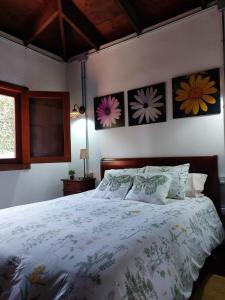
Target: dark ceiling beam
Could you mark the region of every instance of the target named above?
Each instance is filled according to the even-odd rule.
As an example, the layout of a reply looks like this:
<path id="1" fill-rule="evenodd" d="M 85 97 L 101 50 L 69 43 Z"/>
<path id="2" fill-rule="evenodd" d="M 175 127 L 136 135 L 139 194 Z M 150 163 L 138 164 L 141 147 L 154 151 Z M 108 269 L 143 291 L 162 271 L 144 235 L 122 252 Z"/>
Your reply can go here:
<path id="1" fill-rule="evenodd" d="M 47 6 L 46 10 L 43 11 L 39 17 L 35 20 L 31 29 L 27 36 L 26 36 L 24 40 L 24 44 L 27 46 L 28 45 L 41 33 L 46 29 L 48 25 L 54 21 L 58 15 L 58 10 L 54 11 L 52 7 L 48 6 Z"/>
<path id="2" fill-rule="evenodd" d="M 63 0 L 56 0 L 57 7 L 58 11 L 59 23 L 60 29 L 60 33 L 62 42 L 63 56 L 65 61 L 67 61 L 67 57 L 66 44 L 65 31 L 64 27 L 64 23 L 62 11 L 62 3 L 61 1 Z"/>
<path id="3" fill-rule="evenodd" d="M 143 26 L 141 20 L 135 11 L 134 7 L 131 4 L 129 0 L 117 0 L 118 3 L 120 7 L 124 12 L 127 16 L 132 26 L 137 34 L 140 34 L 143 28 Z"/>
<path id="4" fill-rule="evenodd" d="M 207 5 L 206 1 L 204 0 L 199 0 L 200 4 L 200 6 L 203 8 L 201 9 L 205 9 Z"/>
<path id="5" fill-rule="evenodd" d="M 106 42 L 105 40 L 97 30 L 81 11 L 79 10 L 71 0 L 63 0 L 62 3 L 62 7 L 63 17 L 68 24 L 86 40 L 94 49 L 98 50 L 100 46 Z"/>

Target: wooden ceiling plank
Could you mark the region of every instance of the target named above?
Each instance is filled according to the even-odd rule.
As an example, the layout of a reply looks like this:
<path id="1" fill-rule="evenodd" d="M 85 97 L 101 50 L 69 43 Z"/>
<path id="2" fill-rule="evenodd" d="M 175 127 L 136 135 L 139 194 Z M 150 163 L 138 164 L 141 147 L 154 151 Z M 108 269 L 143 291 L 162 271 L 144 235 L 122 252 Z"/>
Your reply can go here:
<path id="1" fill-rule="evenodd" d="M 32 29 L 26 38 L 24 42 L 24 43 L 26 46 L 30 44 L 39 34 L 45 30 L 47 26 L 55 20 L 58 15 L 58 11 L 52 11 L 52 8 L 50 7 L 44 11 L 34 23 L 34 25 Z"/>
<path id="2" fill-rule="evenodd" d="M 130 0 L 117 0 L 117 4 L 118 3 L 120 7 L 124 12 L 127 16 L 132 26 L 137 34 L 140 34 L 143 28 L 141 20 L 135 11 L 135 10 L 129 1 Z"/>
<path id="3" fill-rule="evenodd" d="M 91 46 L 97 50 L 98 50 L 100 45 L 105 43 L 105 40 L 97 30 L 81 11 L 79 10 L 71 0 L 63 0 L 62 3 L 62 7 L 63 17 L 67 23 L 87 41 Z"/>
<path id="4" fill-rule="evenodd" d="M 62 42 L 63 54 L 64 60 L 67 61 L 67 57 L 66 44 L 65 31 L 64 27 L 64 23 L 62 11 L 62 3 L 61 1 L 63 0 L 56 0 L 57 2 L 58 15 L 59 19 L 60 33 Z"/>
<path id="5" fill-rule="evenodd" d="M 203 10 L 204 9 L 205 9 L 207 5 L 206 0 L 199 0 L 200 4 Z"/>
<path id="6" fill-rule="evenodd" d="M 97 50 L 99 49 L 99 45 L 95 42 L 90 39 L 81 29 L 80 31 L 80 28 L 76 26 L 72 20 L 65 15 L 63 13 L 63 17 L 66 22 L 77 32 L 88 42 L 91 46 L 92 47 Z"/>

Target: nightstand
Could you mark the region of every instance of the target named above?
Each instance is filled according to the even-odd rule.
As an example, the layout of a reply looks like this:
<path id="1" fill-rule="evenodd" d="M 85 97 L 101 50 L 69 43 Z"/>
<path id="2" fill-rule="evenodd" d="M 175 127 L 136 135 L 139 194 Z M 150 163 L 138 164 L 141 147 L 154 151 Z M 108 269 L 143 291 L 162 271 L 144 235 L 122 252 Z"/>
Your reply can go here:
<path id="1" fill-rule="evenodd" d="M 63 188 L 64 196 L 72 194 L 74 194 L 87 191 L 95 188 L 95 178 L 75 178 L 74 180 L 68 179 L 61 179 L 62 182 L 63 180 Z"/>

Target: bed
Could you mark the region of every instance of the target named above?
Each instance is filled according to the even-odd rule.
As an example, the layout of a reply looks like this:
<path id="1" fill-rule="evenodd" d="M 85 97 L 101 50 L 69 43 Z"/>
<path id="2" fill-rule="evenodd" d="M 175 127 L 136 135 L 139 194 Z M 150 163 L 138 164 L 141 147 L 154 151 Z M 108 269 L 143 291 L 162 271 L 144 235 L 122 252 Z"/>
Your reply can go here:
<path id="1" fill-rule="evenodd" d="M 20 300 L 24 299 L 43 300 L 53 299 L 94 300 L 140 300 L 144 299 L 173 300 L 188 299 L 191 294 L 193 282 L 197 279 L 199 271 L 207 257 L 224 239 L 224 232 L 218 215 L 219 211 L 219 185 L 216 155 L 206 157 L 146 158 L 112 159 L 101 159 L 101 177 L 108 169 L 131 168 L 142 167 L 148 165 L 175 165 L 189 162 L 191 172 L 198 172 L 208 174 L 205 191 L 206 197 L 176 201 L 167 205 L 156 205 L 137 201 L 113 199 L 93 198 L 93 191 L 68 196 L 48 201 L 4 209 L 0 211 L 0 299 Z"/>

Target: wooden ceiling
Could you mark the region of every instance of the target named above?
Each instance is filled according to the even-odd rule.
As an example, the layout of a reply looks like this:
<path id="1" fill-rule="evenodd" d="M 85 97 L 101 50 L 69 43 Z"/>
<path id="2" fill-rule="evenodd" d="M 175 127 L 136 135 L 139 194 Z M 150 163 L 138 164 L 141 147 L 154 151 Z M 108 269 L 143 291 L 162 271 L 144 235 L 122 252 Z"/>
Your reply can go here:
<path id="1" fill-rule="evenodd" d="M 100 46 L 124 37 L 132 33 L 139 34 L 146 28 L 197 8 L 205 9 L 212 2 L 209 0 L 0 0 L 0 30 L 22 40 L 26 46 L 33 45 L 57 55 L 61 57 L 66 61 L 72 57 L 92 49 L 98 50 Z"/>

